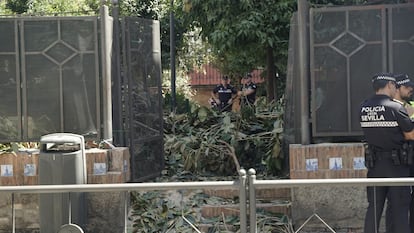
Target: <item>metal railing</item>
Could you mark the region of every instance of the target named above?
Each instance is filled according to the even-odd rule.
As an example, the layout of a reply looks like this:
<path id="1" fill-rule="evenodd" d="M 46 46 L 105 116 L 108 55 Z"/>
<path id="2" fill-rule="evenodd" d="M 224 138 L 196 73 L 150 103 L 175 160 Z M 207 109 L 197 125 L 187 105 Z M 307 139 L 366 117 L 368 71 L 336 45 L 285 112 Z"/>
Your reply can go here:
<path id="1" fill-rule="evenodd" d="M 84 184 L 62 185 L 40 185 L 18 186 L 0 186 L 0 193 L 10 193 L 12 196 L 11 200 L 12 202 L 12 232 L 15 233 L 16 229 L 16 225 L 14 203 L 14 194 L 34 194 L 57 193 L 69 193 L 92 192 L 106 192 L 141 191 L 170 190 L 182 190 L 203 189 L 207 188 L 239 190 L 240 223 L 240 233 L 247 233 L 247 199 L 246 192 L 247 178 L 246 171 L 242 169 L 239 172 L 239 181 L 215 181 L 193 182 L 168 182 L 146 183 L 135 183 L 113 184 Z M 127 223 L 125 225 L 124 232 L 126 232 Z M 125 199 L 125 206 L 127 206 L 127 199 Z M 127 217 L 125 219 L 126 222 Z"/>
<path id="2" fill-rule="evenodd" d="M 249 211 L 250 217 L 249 219 L 250 233 L 257 233 L 256 198 L 256 189 L 261 188 L 287 188 L 300 187 L 327 186 L 332 187 L 336 186 L 339 187 L 372 186 L 410 186 L 414 185 L 414 178 L 352 178 L 330 179 L 296 179 L 274 180 L 256 180 L 256 171 L 253 169 L 249 169 L 248 173 L 249 207 Z M 316 215 L 332 232 L 335 232 L 321 219 Z M 295 233 L 299 232 L 306 222 L 295 231 Z"/>
<path id="3" fill-rule="evenodd" d="M 332 187 L 337 186 L 341 187 L 362 186 L 410 186 L 414 185 L 414 178 L 356 178 L 334 179 L 297 179 L 293 180 L 289 179 L 281 180 L 256 180 L 256 170 L 250 169 L 247 173 L 243 168 L 239 172 L 239 180 L 233 181 L 213 181 L 191 182 L 170 182 L 148 183 L 103 184 L 87 184 L 65 185 L 42 185 L 20 186 L 0 186 L 0 193 L 12 193 L 12 207 L 14 204 L 14 194 L 30 194 L 57 193 L 99 192 L 132 191 L 177 190 L 206 189 L 206 188 L 239 190 L 240 226 L 240 233 L 257 233 L 256 210 L 256 190 L 262 188 L 273 188 L 277 189 L 282 188 L 305 187 L 318 186 L 327 186 Z M 14 207 L 13 206 L 12 216 L 13 233 L 15 232 L 15 218 Z M 299 232 L 300 228 L 294 232 Z M 127 199 L 124 204 L 127 205 Z M 125 233 L 126 231 L 126 223 L 125 225 Z M 249 220 L 246 219 L 249 215 Z"/>

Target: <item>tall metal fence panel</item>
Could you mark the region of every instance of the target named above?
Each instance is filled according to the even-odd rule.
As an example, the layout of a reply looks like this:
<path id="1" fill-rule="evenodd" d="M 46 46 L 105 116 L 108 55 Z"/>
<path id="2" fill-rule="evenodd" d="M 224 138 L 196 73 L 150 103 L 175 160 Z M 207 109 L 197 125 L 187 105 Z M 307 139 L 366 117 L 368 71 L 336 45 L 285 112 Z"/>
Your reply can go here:
<path id="1" fill-rule="evenodd" d="M 411 78 L 414 78 L 414 66 L 411 64 L 414 59 L 414 29 L 411 24 L 414 19 L 414 4 L 410 4 L 412 5 L 402 6 L 397 5 L 389 8 L 389 20 L 388 27 L 390 31 L 389 40 L 389 52 L 390 54 L 388 63 L 390 64 L 390 69 L 396 73 L 405 73 L 409 74 Z"/>
<path id="2" fill-rule="evenodd" d="M 0 44 L 0 86 L 2 90 L 0 94 L 0 139 L 7 140 L 16 140 L 22 137 L 21 133 L 22 123 L 19 119 L 21 116 L 21 99 L 20 92 L 21 94 L 20 86 L 21 80 L 20 73 L 19 52 L 18 35 L 19 37 L 18 28 L 18 21 L 15 19 L 8 19 L 4 20 L 0 20 L 0 32 L 2 40 Z"/>
<path id="3" fill-rule="evenodd" d="M 286 101 L 284 119 L 284 138 L 283 142 L 284 150 L 288 155 L 289 144 L 293 144 L 299 142 L 301 137 L 301 129 L 300 122 L 302 113 L 300 107 L 301 106 L 300 91 L 298 87 L 300 86 L 300 81 L 297 77 L 299 76 L 298 45 L 298 33 L 297 12 L 292 16 L 291 21 L 288 55 L 287 77 L 286 80 L 286 89 L 285 93 L 286 97 Z"/>
<path id="4" fill-rule="evenodd" d="M 160 26 L 158 21 L 151 20 L 133 17 L 125 17 L 122 26 L 124 38 L 124 70 L 128 81 L 127 104 L 127 118 L 126 123 L 129 136 L 128 143 L 131 152 L 132 180 L 138 181 L 158 176 L 164 167 L 163 124 L 162 111 L 161 78 L 161 63 L 160 32 Z"/>
<path id="5" fill-rule="evenodd" d="M 414 56 L 414 31 L 410 24 L 413 19 L 414 4 L 399 4 L 397 5 L 386 5 L 339 7 L 310 9 L 310 63 L 311 101 L 312 135 L 316 137 L 333 136 L 361 136 L 362 132 L 359 123 L 359 107 L 361 102 L 373 94 L 370 78 L 375 74 L 382 72 L 405 73 L 414 76 L 414 68 L 409 62 Z"/>
<path id="6" fill-rule="evenodd" d="M 366 98 L 372 95 L 372 91 L 370 79 L 375 73 L 388 70 L 386 61 L 387 57 L 386 42 L 386 12 L 384 6 L 373 6 L 371 7 L 356 7 L 321 9 L 312 9 L 310 19 L 312 27 L 310 29 L 311 56 L 310 63 L 311 70 L 312 110 L 313 134 L 317 136 L 348 135 L 359 135 L 361 130 L 359 124 L 359 104 Z"/>
<path id="7" fill-rule="evenodd" d="M 43 135 L 55 132 L 70 132 L 85 135 L 99 136 L 100 130 L 100 103 L 99 64 L 98 17 L 23 17 L 0 19 L 1 44 L 0 49 L 0 85 L 3 89 L 0 93 L 0 141 L 36 141 Z"/>

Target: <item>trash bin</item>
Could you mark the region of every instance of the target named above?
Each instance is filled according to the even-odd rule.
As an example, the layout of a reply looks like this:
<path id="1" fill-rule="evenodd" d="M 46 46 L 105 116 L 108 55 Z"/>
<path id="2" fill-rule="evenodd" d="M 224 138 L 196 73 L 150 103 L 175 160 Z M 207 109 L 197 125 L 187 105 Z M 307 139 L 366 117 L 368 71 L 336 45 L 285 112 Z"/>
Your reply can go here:
<path id="1" fill-rule="evenodd" d="M 84 136 L 66 133 L 56 133 L 47 135 L 41 137 L 40 142 L 39 167 L 39 184 L 44 185 L 77 184 L 87 184 L 87 179 Z M 85 193 L 55 193 L 51 194 L 39 194 L 40 233 L 57 233 L 63 225 L 72 224 L 72 223 L 84 228 L 86 221 Z"/>

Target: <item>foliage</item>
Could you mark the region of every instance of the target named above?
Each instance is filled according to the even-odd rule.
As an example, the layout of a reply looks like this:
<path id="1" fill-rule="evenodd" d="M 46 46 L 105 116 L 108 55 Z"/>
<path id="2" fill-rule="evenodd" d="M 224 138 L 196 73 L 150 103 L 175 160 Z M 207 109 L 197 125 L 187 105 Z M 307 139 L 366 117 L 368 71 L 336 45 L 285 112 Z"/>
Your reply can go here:
<path id="1" fill-rule="evenodd" d="M 282 158 L 280 150 L 280 144 L 282 128 L 282 120 L 283 98 L 278 102 L 267 103 L 266 98 L 259 98 L 255 109 L 243 108 L 241 113 L 220 113 L 207 108 L 194 105 L 188 114 L 172 114 L 164 118 L 166 168 L 163 172 L 163 176 L 156 180 L 161 181 L 172 181 L 211 180 L 211 177 L 206 177 L 201 175 L 220 177 L 220 180 L 234 180 L 235 175 L 238 164 L 257 168 L 256 164 L 246 162 L 245 154 L 253 152 L 257 158 L 262 157 L 257 164 L 271 174 L 271 170 L 280 171 L 280 163 L 278 163 Z M 198 225 L 210 226 L 206 232 L 212 233 L 227 232 L 239 232 L 240 220 L 238 216 L 224 216 L 209 218 L 203 218 L 190 211 L 190 209 L 198 213 L 202 205 L 218 205 L 235 204 L 237 200 L 221 198 L 199 193 L 187 198 L 182 197 L 180 202 L 173 202 L 158 192 L 152 192 L 132 197 L 133 210 L 134 232 L 194 232 Z M 257 211 L 257 226 L 258 232 L 279 233 L 289 233 L 294 232 L 291 222 L 286 215 Z M 182 221 L 189 218 L 191 224 Z"/>
<path id="2" fill-rule="evenodd" d="M 38 149 L 39 147 L 39 143 L 35 142 L 23 142 L 19 143 L 13 142 L 8 143 L 0 144 L 0 155 L 4 153 L 12 153 L 14 154 L 22 150 L 26 151 L 30 149 Z"/>
<path id="3" fill-rule="evenodd" d="M 234 205 L 238 201 L 236 200 L 207 195 L 201 191 L 186 192 L 182 191 L 172 192 L 151 191 L 147 192 L 131 192 L 131 219 L 133 222 L 133 232 L 145 233 L 166 232 L 181 232 L 179 233 L 202 232 L 198 228 L 202 225 L 209 228 L 206 232 L 213 233 L 240 232 L 240 221 L 239 216 L 235 215 L 226 216 L 223 212 L 222 216 L 207 218 L 202 217 L 200 210 L 203 205 L 221 205 L 230 204 Z M 271 213 L 262 210 L 258 210 L 257 215 L 257 226 L 258 232 L 277 233 L 289 233 L 294 232 L 290 219 L 286 215 Z"/>
<path id="4" fill-rule="evenodd" d="M 119 1 L 121 15 L 132 16 L 140 17 L 150 19 L 159 19 L 159 18 L 163 13 L 164 12 L 168 11 L 168 8 L 163 8 L 160 0 L 122 0 L 124 1 Z"/>
<path id="5" fill-rule="evenodd" d="M 15 14 L 20 14 L 24 13 L 28 10 L 28 6 L 29 0 L 6 0 L 5 7 L 6 8 L 10 10 L 12 12 L 17 13 Z"/>
<path id="6" fill-rule="evenodd" d="M 279 174 L 282 169 L 283 154 L 281 151 L 282 129 L 282 101 L 269 103 L 264 99 L 257 101 L 260 103 L 255 111 L 251 109 L 243 109 L 241 113 L 226 112 L 221 113 L 205 107 L 192 106 L 191 112 L 187 114 L 171 114 L 165 118 L 164 123 L 165 146 L 166 155 L 170 161 L 181 161 L 183 170 L 203 175 L 213 175 L 218 176 L 235 175 L 240 167 L 248 168 L 253 167 L 260 173 Z"/>
<path id="7" fill-rule="evenodd" d="M 192 228 L 193 223 L 200 220 L 193 208 L 197 206 L 197 202 L 193 202 L 190 206 L 184 205 L 183 203 L 177 204 L 172 201 L 167 199 L 158 192 L 149 192 L 143 193 L 131 192 L 131 199 L 132 205 L 131 207 L 132 211 L 131 215 L 133 219 L 134 232 L 144 233 L 173 232 L 180 232 L 184 233 L 189 232 L 195 232 Z"/>
<path id="8" fill-rule="evenodd" d="M 46 0 L 6 0 L 2 6 L 0 2 L 0 12 L 7 14 L 25 14 L 48 15 L 66 14 L 73 15 L 84 15 L 95 14 L 99 12 L 99 8 L 101 4 L 101 0 L 74 0 L 70 1 L 60 0 L 52 0 L 54 1 Z"/>
<path id="9" fill-rule="evenodd" d="M 178 92 L 177 94 L 176 92 L 176 102 L 175 113 L 181 114 L 186 113 L 190 111 L 190 103 L 189 99 L 185 97 L 185 96 L 182 92 Z M 170 93 L 169 92 L 165 94 L 164 93 L 163 104 L 163 109 L 166 111 L 170 111 L 172 107 L 172 98 Z"/>
<path id="10" fill-rule="evenodd" d="M 272 233 L 276 232 L 283 233 L 291 233 L 295 232 L 292 225 L 291 221 L 286 215 L 280 214 L 275 215 L 274 213 L 267 213 L 264 211 L 257 213 L 257 228 L 261 230 L 258 232 L 265 233 Z"/>
<path id="11" fill-rule="evenodd" d="M 213 54 L 216 56 L 215 65 L 224 73 L 236 76 L 248 72 L 259 67 L 264 67 L 268 84 L 267 86 L 270 99 L 273 99 L 274 87 L 279 85 L 273 85 L 273 80 L 278 72 L 281 77 L 285 77 L 290 23 L 290 18 L 296 7 L 296 1 L 292 0 L 285 0 L 279 1 L 265 0 L 261 1 L 249 0 L 222 1 L 218 0 L 210 1 L 196 0 L 191 0 L 191 9 L 187 15 L 202 28 L 201 34 L 203 39 L 211 45 Z"/>
<path id="12" fill-rule="evenodd" d="M 33 0 L 29 2 L 29 7 L 26 13 L 35 14 L 47 14 L 45 15 L 66 13 L 77 14 L 82 15 L 89 14 L 89 12 L 97 12 L 97 9 L 92 9 L 91 6 L 100 6 L 96 3 L 100 0 L 93 1 L 77 0 L 68 1 L 64 0 L 56 0 L 52 1 L 46 0 Z"/>
<path id="13" fill-rule="evenodd" d="M 120 2 L 120 14 L 126 16 L 134 16 L 157 20 L 160 22 L 161 52 L 162 69 L 169 69 L 171 62 L 171 58 L 170 53 L 171 49 L 170 38 L 171 40 L 170 30 L 171 22 L 170 13 L 172 12 L 174 16 L 173 26 L 174 24 L 174 43 L 176 51 L 176 63 L 179 68 L 187 67 L 195 61 L 192 61 L 196 58 L 204 60 L 200 53 L 195 56 L 188 57 L 188 47 L 191 47 L 192 40 L 188 38 L 193 38 L 193 34 L 189 33 L 193 30 L 192 22 L 187 18 L 183 16 L 183 1 L 175 1 L 171 7 L 171 1 L 167 0 L 125 0 Z M 195 53 L 197 50 L 191 52 Z"/>
<path id="14" fill-rule="evenodd" d="M 173 111 L 176 113 L 186 113 L 190 111 L 190 101 L 195 94 L 195 91 L 191 89 L 188 84 L 189 80 L 185 73 L 181 71 L 177 72 L 176 76 L 177 76 L 175 84 L 176 88 L 175 102 L 175 109 L 172 109 L 172 99 L 171 92 L 169 88 L 171 81 L 170 72 L 164 72 L 163 75 L 162 85 L 163 87 L 163 100 L 164 105 L 163 107 L 164 111 Z"/>

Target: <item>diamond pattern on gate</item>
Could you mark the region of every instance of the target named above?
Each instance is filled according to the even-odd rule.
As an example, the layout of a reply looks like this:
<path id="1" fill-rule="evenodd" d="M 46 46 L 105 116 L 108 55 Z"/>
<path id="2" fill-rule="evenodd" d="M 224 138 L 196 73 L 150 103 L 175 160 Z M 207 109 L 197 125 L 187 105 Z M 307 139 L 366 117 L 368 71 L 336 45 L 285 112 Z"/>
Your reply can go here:
<path id="1" fill-rule="evenodd" d="M 58 42 L 55 44 L 46 51 L 45 53 L 58 63 L 60 64 L 65 60 L 71 56 L 75 53 L 77 52 L 63 43 L 62 42 Z"/>
<path id="2" fill-rule="evenodd" d="M 341 51 L 347 55 L 349 55 L 353 53 L 358 50 L 361 46 L 365 44 L 365 42 L 363 40 L 348 32 L 347 32 L 332 42 L 332 46 Z"/>

